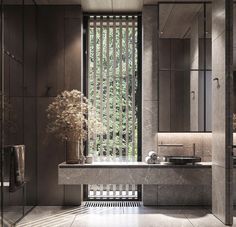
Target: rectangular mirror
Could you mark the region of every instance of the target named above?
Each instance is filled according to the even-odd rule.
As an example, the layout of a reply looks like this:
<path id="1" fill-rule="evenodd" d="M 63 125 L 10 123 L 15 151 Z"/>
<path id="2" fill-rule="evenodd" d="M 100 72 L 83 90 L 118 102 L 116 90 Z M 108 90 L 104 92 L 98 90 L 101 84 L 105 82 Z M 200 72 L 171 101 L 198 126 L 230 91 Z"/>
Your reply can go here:
<path id="1" fill-rule="evenodd" d="M 211 131 L 211 85 L 212 81 L 211 74 L 211 5 L 206 3 L 202 4 L 190 3 L 159 3 L 159 48 L 158 83 L 159 111 L 159 132 L 198 132 Z"/>

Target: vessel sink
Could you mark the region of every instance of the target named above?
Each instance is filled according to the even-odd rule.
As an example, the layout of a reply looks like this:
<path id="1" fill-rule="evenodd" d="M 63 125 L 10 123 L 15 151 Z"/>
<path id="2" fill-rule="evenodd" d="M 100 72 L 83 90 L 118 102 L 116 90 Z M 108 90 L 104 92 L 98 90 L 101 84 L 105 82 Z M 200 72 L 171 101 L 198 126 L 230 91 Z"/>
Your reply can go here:
<path id="1" fill-rule="evenodd" d="M 201 162 L 201 158 L 200 157 L 192 156 L 164 156 L 164 161 L 167 162 L 178 165 L 193 164 L 197 162 Z"/>

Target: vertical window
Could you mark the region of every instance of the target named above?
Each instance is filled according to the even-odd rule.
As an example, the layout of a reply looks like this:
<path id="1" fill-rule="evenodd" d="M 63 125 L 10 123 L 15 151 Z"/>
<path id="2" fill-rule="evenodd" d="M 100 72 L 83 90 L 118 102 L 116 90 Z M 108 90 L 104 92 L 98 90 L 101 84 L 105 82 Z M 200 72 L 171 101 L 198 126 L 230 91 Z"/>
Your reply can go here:
<path id="1" fill-rule="evenodd" d="M 88 42 L 88 98 L 95 108 L 105 128 L 107 133 L 102 136 L 96 135 L 89 139 L 88 148 L 88 152 L 93 155 L 97 161 L 137 161 L 137 104 L 135 99 L 137 91 L 137 38 L 138 32 L 136 16 L 90 16 L 88 23 L 89 27 Z"/>

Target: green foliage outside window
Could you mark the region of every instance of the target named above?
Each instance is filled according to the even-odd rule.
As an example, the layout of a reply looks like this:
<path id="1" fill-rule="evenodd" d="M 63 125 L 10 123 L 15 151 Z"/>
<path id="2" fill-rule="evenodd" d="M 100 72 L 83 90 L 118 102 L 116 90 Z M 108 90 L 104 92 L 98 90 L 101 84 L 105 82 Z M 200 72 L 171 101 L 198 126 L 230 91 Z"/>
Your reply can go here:
<path id="1" fill-rule="evenodd" d="M 137 25 L 133 26 L 134 22 L 125 23 L 120 26 L 120 21 L 111 20 L 108 28 L 106 21 L 101 25 L 96 25 L 95 29 L 93 20 L 89 24 L 89 35 L 88 72 L 88 98 L 93 104 L 103 123 L 106 128 L 107 133 L 103 136 L 99 136 L 89 141 L 89 153 L 99 156 L 114 157 L 122 156 L 126 158 L 133 157 L 137 160 L 137 88 L 138 84 L 137 75 Z"/>

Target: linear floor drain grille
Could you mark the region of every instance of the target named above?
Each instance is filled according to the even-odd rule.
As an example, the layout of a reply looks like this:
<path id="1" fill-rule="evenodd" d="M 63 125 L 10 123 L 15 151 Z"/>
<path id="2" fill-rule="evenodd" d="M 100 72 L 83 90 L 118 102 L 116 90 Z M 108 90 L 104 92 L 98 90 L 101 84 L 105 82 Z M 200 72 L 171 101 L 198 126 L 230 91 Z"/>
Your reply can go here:
<path id="1" fill-rule="evenodd" d="M 90 202 L 85 202 L 84 206 L 87 207 L 139 207 L 141 206 L 141 202 L 133 201 L 96 201 L 92 202 L 94 201 L 88 201 Z"/>

